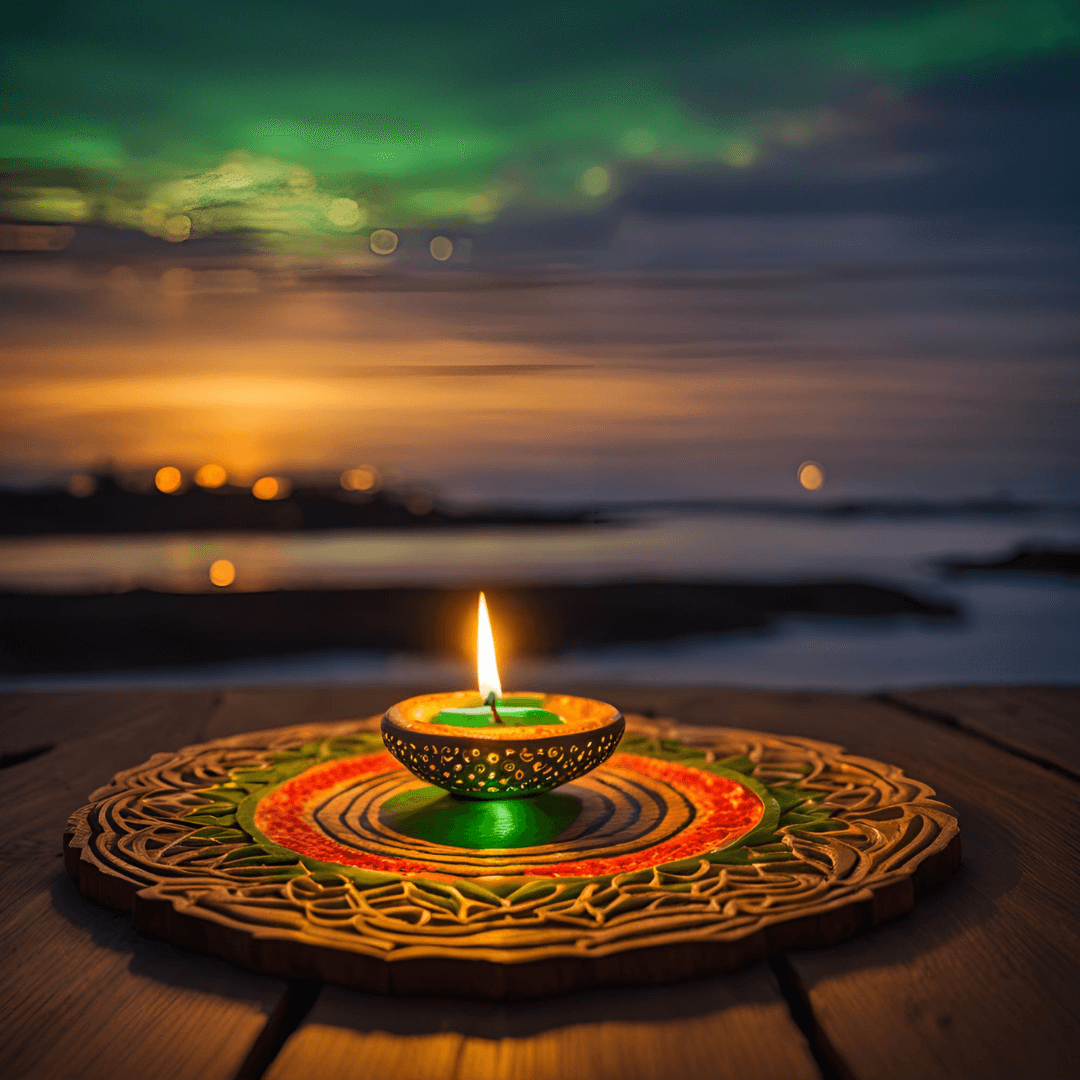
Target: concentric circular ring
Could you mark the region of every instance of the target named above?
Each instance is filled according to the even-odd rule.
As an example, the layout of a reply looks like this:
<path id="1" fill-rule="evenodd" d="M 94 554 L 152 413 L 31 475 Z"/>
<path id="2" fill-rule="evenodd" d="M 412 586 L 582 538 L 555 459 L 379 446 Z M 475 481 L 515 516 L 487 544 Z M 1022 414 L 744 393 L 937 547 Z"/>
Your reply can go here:
<path id="1" fill-rule="evenodd" d="M 318 764 L 267 793 L 255 806 L 254 824 L 265 839 L 285 849 L 319 861 L 377 871 L 445 876 L 453 878 L 516 874 L 556 877 L 574 877 L 626 872 L 716 850 L 752 830 L 762 819 L 765 803 L 751 787 L 730 777 L 670 761 L 619 753 L 598 769 L 538 801 L 464 802 L 421 783 L 385 753 Z"/>

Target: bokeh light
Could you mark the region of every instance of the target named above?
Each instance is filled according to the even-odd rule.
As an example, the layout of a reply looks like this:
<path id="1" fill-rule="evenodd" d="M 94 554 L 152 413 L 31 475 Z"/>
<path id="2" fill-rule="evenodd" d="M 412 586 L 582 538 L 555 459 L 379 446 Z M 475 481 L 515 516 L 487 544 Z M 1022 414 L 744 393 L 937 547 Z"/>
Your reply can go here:
<path id="1" fill-rule="evenodd" d="M 608 192 L 611 186 L 611 173 L 607 168 L 597 165 L 586 170 L 579 179 L 579 188 L 586 195 L 590 197 L 598 197 Z"/>
<path id="2" fill-rule="evenodd" d="M 373 253 L 384 256 L 392 254 L 398 246 L 399 240 L 397 234 L 388 229 L 379 229 L 372 232 L 368 242 Z"/>
<path id="3" fill-rule="evenodd" d="M 434 259 L 438 261 L 444 262 L 450 259 L 454 250 L 453 242 L 448 238 L 444 236 L 436 236 L 430 241 L 429 248 L 431 254 Z"/>
<path id="4" fill-rule="evenodd" d="M 180 489 L 182 482 L 182 475 L 179 469 L 173 466 L 166 466 L 157 470 L 154 480 L 156 488 L 163 493 L 175 493 Z"/>
<path id="5" fill-rule="evenodd" d="M 623 139 L 623 147 L 627 153 L 633 157 L 643 157 L 652 153 L 656 150 L 658 143 L 657 137 L 651 131 L 641 128 L 636 128 L 627 132 Z"/>
<path id="6" fill-rule="evenodd" d="M 190 234 L 192 223 L 190 218 L 183 213 L 169 217 L 163 224 L 163 233 L 164 239 L 174 242 L 180 242 L 186 240 Z"/>
<path id="7" fill-rule="evenodd" d="M 469 197 L 466 201 L 466 209 L 469 217 L 474 221 L 481 224 L 491 222 L 497 214 L 497 205 L 494 199 L 484 193 L 478 193 Z"/>
<path id="8" fill-rule="evenodd" d="M 736 140 L 725 148 L 721 154 L 721 159 L 727 164 L 735 168 L 745 168 L 755 163 L 759 155 L 757 148 L 747 140 Z"/>
<path id="9" fill-rule="evenodd" d="M 93 495 L 97 488 L 97 481 L 95 477 L 86 473 L 76 472 L 69 477 L 66 487 L 69 494 L 75 497 L 84 498 Z"/>
<path id="10" fill-rule="evenodd" d="M 347 198 L 338 198 L 331 201 L 326 212 L 327 219 L 334 225 L 344 229 L 352 228 L 362 225 L 366 219 L 366 214 L 354 200 Z"/>
<path id="11" fill-rule="evenodd" d="M 263 476 L 256 480 L 252 486 L 252 493 L 257 499 L 266 501 L 286 498 L 291 491 L 291 483 L 285 477 Z"/>
<path id="12" fill-rule="evenodd" d="M 227 587 L 235 581 L 236 575 L 235 565 L 230 561 L 225 559 L 218 559 L 212 563 L 209 569 L 209 579 L 213 585 L 223 588 Z"/>
<path id="13" fill-rule="evenodd" d="M 798 467 L 798 481 L 805 490 L 816 491 L 823 486 L 825 477 L 823 467 L 815 461 L 805 461 Z"/>
<path id="14" fill-rule="evenodd" d="M 207 463 L 198 469 L 194 477 L 196 484 L 204 488 L 214 489 L 222 486 L 228 481 L 228 474 L 224 467 L 215 463 Z"/>
<path id="15" fill-rule="evenodd" d="M 379 484 L 379 476 L 374 468 L 367 466 L 347 469 L 341 474 L 340 481 L 342 488 L 349 491 L 365 492 L 375 490 Z"/>
<path id="16" fill-rule="evenodd" d="M 252 493 L 257 499 L 264 500 L 274 500 L 278 495 L 280 488 L 277 478 L 270 476 L 264 476 L 256 480 L 252 486 Z"/>
<path id="17" fill-rule="evenodd" d="M 0 191 L 0 213 L 6 216 L 27 221 L 39 221 L 55 224 L 80 222 L 88 217 L 92 205 L 82 193 L 74 189 L 31 186 L 21 186 Z M 3 136 L 16 129 L 16 125 L 4 125 L 4 129 L 0 129 L 0 144 L 4 141 Z M 4 156 L 0 147 L 0 156 Z"/>

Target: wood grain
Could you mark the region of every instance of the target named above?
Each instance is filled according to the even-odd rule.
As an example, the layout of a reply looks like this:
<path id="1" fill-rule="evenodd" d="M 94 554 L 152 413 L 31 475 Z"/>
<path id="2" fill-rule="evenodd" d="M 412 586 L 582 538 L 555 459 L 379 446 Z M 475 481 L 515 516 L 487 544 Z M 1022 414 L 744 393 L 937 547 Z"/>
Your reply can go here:
<path id="1" fill-rule="evenodd" d="M 3 811 L 3 841 L 0 854 L 2 862 L 35 857 L 51 857 L 61 850 L 55 839 L 57 826 L 62 831 L 66 820 L 65 803 L 79 801 L 120 768 L 132 766 L 157 751 L 199 739 L 215 707 L 218 696 L 207 692 L 155 692 L 131 694 L 121 698 L 111 693 L 82 695 L 81 705 L 64 695 L 59 703 L 53 695 L 42 695 L 40 727 L 60 739 L 50 752 L 0 772 L 0 807 Z"/>
<path id="2" fill-rule="evenodd" d="M 319 723 L 382 714 L 390 704 L 422 692 L 414 686 L 366 686 L 362 687 L 295 687 L 232 689 L 221 691 L 219 701 L 203 737 L 208 740 L 247 731 L 301 723 Z"/>
<path id="3" fill-rule="evenodd" d="M 1009 687 L 989 687 L 967 686 L 896 692 L 887 695 L 890 700 L 945 717 L 961 727 L 991 739 L 1026 756 L 1049 762 L 1080 779 L 1080 688 L 1023 686 Z"/>
<path id="4" fill-rule="evenodd" d="M 53 695 L 42 695 L 39 714 L 23 694 L 17 708 L 62 738 L 55 751 L 0 772 L 0 819 L 5 823 L 4 872 L 0 877 L 0 934 L 5 954 L 0 979 L 0 1077 L 11 1078 L 77 1077 L 81 1079 L 232 1078 L 282 997 L 285 984 L 138 937 L 128 918 L 84 901 L 64 872 L 57 836 L 70 797 L 80 798 L 118 769 L 172 742 L 186 742 L 200 735 L 216 703 L 216 694 L 172 694 L 84 695 L 58 703 Z"/>
<path id="5" fill-rule="evenodd" d="M 624 709 L 833 740 L 853 751 L 892 761 L 925 780 L 962 813 L 966 865 L 950 884 L 924 897 L 914 912 L 868 937 L 825 950 L 789 954 L 811 1002 L 822 1034 L 847 1072 L 859 1078 L 1073 1076 L 1073 1048 L 1080 1042 L 1077 859 L 1072 829 L 1079 818 L 1075 783 L 959 731 L 889 706 L 843 695 L 581 686 L 560 688 L 613 701 Z M 159 750 L 256 727 L 366 715 L 414 691 L 403 688 L 229 691 L 217 696 L 148 694 L 0 695 L 2 730 L 55 735 L 58 750 L 0 772 L 0 813 L 17 824 L 18 843 L 4 850 L 9 872 L 0 877 L 5 944 L 0 1022 L 0 1075 L 13 1077 L 226 1076 L 237 1066 L 236 1046 L 249 1041 L 276 1000 L 280 984 L 134 936 L 123 917 L 82 901 L 60 871 L 56 826 L 76 802 L 114 772 Z M 759 966 L 712 982 L 640 991 L 612 991 L 523 1005 L 385 1000 L 328 989 L 268 1072 L 273 1078 L 321 1074 L 351 1075 L 561 1077 L 727 1076 L 724 1047 L 759 1075 L 814 1075 L 805 1046 L 766 970 Z M 1023 737 L 1018 746 L 1074 763 L 1080 755 L 1067 716 L 1080 708 L 1080 697 L 1055 688 L 1035 700 L 1059 699 L 1065 714 L 1020 713 L 1022 730 L 986 729 L 998 738 Z M 133 739 L 98 754 L 93 745 L 114 721 L 131 728 Z M 713 985 L 729 990 L 734 1001 L 694 1010 Z M 620 994 L 640 995 L 641 1008 L 619 1011 L 609 1001 Z M 85 1067 L 75 1063 L 82 1040 L 91 1048 Z M 965 687 L 965 725 L 977 716 Z M 255 984 L 274 988 L 263 999 Z M 53 780 L 64 794 L 49 797 Z M 700 1046 L 718 1047 L 711 1059 Z"/>
<path id="6" fill-rule="evenodd" d="M 405 1004 L 328 987 L 266 1074 L 268 1080 L 308 1080 L 313 1060 L 338 1080 L 557 1080 L 652 1080 L 669 1077 L 720 1078 L 753 1077 L 757 1080 L 798 1080 L 820 1076 L 805 1040 L 793 1023 L 768 969 L 761 964 L 732 976 L 653 990 L 620 990 L 579 994 L 528 1004 L 498 1004 L 417 998 Z"/>
<path id="7" fill-rule="evenodd" d="M 912 914 L 867 938 L 816 951 L 789 954 L 824 1036 L 856 1076 L 882 1078 L 1073 1076 L 1080 1029 L 1080 865 L 1076 853 L 1075 827 L 1080 818 L 1080 784 L 935 721 L 920 719 L 889 705 L 838 695 L 718 691 L 625 691 L 617 700 L 627 708 L 665 708 L 689 723 L 723 722 L 835 740 L 854 751 L 883 757 L 933 785 L 941 797 L 959 810 L 964 832 L 964 867 L 952 883 L 921 901 Z"/>
<path id="8" fill-rule="evenodd" d="M 163 692 L 102 691 L 93 693 L 73 692 L 25 692 L 0 694 L 0 751 L 6 754 L 47 745 L 56 745 L 88 737 L 97 738 L 106 732 L 143 719 L 155 709 L 177 707 L 185 710 L 190 702 L 200 701 L 208 717 L 216 694 L 204 691 L 171 693 Z"/>
<path id="9" fill-rule="evenodd" d="M 132 930 L 128 919 L 86 902 L 63 873 L 56 858 L 44 869 L 22 867 L 18 901 L 5 909 L 0 931 L 6 952 L 0 984 L 0 1074 L 6 1078 L 77 1077 L 81 1080 L 184 1078 L 232 1078 L 284 993 L 284 983 L 140 938 Z"/>

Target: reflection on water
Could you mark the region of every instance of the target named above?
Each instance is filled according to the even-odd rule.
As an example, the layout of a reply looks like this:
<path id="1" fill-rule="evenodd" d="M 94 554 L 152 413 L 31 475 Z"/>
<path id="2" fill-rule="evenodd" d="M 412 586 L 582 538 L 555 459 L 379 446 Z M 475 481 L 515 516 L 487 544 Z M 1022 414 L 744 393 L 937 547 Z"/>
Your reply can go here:
<path id="1" fill-rule="evenodd" d="M 236 579 L 235 565 L 227 559 L 217 559 L 209 566 L 208 579 L 212 585 L 223 588 L 233 585 Z"/>
<path id="2" fill-rule="evenodd" d="M 924 589 L 940 590 L 939 562 L 949 555 L 993 555 L 1037 537 L 1043 545 L 1080 545 L 1080 520 L 1075 513 L 1048 513 L 1016 520 L 859 521 L 725 514 L 645 515 L 625 525 L 543 529 L 489 528 L 444 532 L 349 531 L 278 534 L 205 534 L 108 537 L 0 538 L 0 589 L 70 592 L 110 592 L 141 588 L 181 592 L 214 591 L 207 574 L 212 564 L 225 559 L 236 569 L 236 590 L 359 588 L 382 586 L 545 583 L 558 584 L 640 579 L 769 580 L 850 579 L 891 581 Z"/>
<path id="3" fill-rule="evenodd" d="M 513 676 L 520 685 L 569 685 L 590 680 L 872 689 L 954 682 L 1069 682 L 1080 678 L 1080 584 L 1062 579 L 943 577 L 938 563 L 950 554 L 996 554 L 1035 537 L 1045 544 L 1080 547 L 1080 522 L 1074 514 L 1044 514 L 1033 520 L 846 521 L 724 515 L 652 516 L 624 526 L 552 530 L 489 529 L 454 533 L 310 533 L 281 536 L 221 535 L 7 539 L 0 541 L 0 588 L 102 591 L 142 587 L 186 591 L 367 587 L 380 585 L 550 583 L 659 578 L 783 581 L 815 579 L 881 581 L 956 604 L 965 615 L 958 623 L 896 618 L 883 624 L 788 618 L 777 632 L 587 650 L 551 659 L 512 658 Z M 196 685 L 228 683 L 385 681 L 431 686 L 468 685 L 472 676 L 442 659 L 352 653 L 224 664 L 179 675 L 170 672 L 128 673 L 119 682 L 155 685 Z M 73 680 L 9 679 L 5 685 L 112 685 L 118 678 L 78 676 Z"/>
<path id="4" fill-rule="evenodd" d="M 861 622 L 855 626 L 816 620 L 791 620 L 777 633 L 748 633 L 730 637 L 681 641 L 661 646 L 624 646 L 571 653 L 551 658 L 508 657 L 504 665 L 508 684 L 573 690 L 592 683 L 742 686 L 756 688 L 812 688 L 869 691 L 930 685 L 973 684 L 1076 683 L 1080 677 L 1076 643 L 1080 638 L 1080 584 L 1016 581 L 969 582 L 949 592 L 963 602 L 968 616 L 962 625 L 932 627 L 904 620 L 876 626 Z M 476 673 L 469 661 L 405 654 L 341 652 L 233 662 L 182 669 L 154 669 L 85 675 L 0 677 L 0 688 L 193 687 L 197 686 L 380 683 L 438 689 L 472 685 Z"/>
<path id="5" fill-rule="evenodd" d="M 11 483 L 53 477 L 86 496 L 103 465 L 141 472 L 166 492 L 187 482 L 248 485 L 258 498 L 287 499 L 290 484 L 310 477 L 351 490 L 421 480 L 446 499 L 563 503 L 690 496 L 803 500 L 902 497 L 957 500 L 1002 494 L 1049 503 L 1080 502 L 1080 370 L 1074 357 L 1078 323 L 1075 278 L 1042 253 L 985 249 L 965 260 L 957 248 L 951 263 L 929 260 L 823 269 L 633 276 L 539 274 L 492 283 L 470 272 L 404 283 L 260 259 L 44 263 L 49 254 L 0 264 L 0 296 L 8 312 L 0 381 L 0 469 Z M 641 517 L 623 526 L 554 530 L 47 538 L 0 540 L 0 587 L 54 590 L 157 588 L 199 591 L 433 583 L 569 582 L 651 577 L 859 578 L 907 583 L 960 601 L 968 620 L 955 630 L 791 628 L 779 636 L 559 659 L 563 674 L 816 685 L 890 685 L 947 678 L 1076 678 L 1079 664 L 1060 643 L 1077 630 L 1077 590 L 1065 584 L 995 585 L 940 579 L 930 562 L 946 554 L 983 555 L 1035 539 L 1076 545 L 1079 531 L 1073 518 L 826 521 L 803 516 L 703 515 Z M 333 672 L 402 674 L 387 658 L 350 658 Z"/>

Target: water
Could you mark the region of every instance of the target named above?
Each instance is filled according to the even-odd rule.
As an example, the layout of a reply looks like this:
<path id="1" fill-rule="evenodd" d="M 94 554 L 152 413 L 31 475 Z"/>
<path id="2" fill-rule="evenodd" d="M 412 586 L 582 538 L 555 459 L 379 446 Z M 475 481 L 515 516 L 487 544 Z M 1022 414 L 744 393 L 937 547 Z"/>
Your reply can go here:
<path id="1" fill-rule="evenodd" d="M 464 533 L 362 533 L 121 538 L 73 537 L 0 541 L 0 588 L 70 591 L 117 591 L 138 587 L 186 591 L 210 591 L 206 569 L 215 558 L 229 558 L 238 568 L 237 589 L 513 583 L 690 578 L 753 581 L 861 580 L 887 583 L 924 597 L 951 601 L 964 613 L 958 624 L 903 617 L 877 623 L 805 618 L 787 619 L 777 631 L 573 652 L 553 659 L 518 658 L 507 666 L 507 677 L 522 685 L 550 686 L 604 680 L 634 683 L 721 683 L 731 685 L 869 690 L 958 682 L 1070 682 L 1080 678 L 1080 582 L 1011 575 L 993 578 L 943 575 L 941 561 L 954 555 L 994 556 L 1034 537 L 1047 544 L 1080 546 L 1080 516 L 1046 512 L 1019 520 L 972 519 L 869 521 L 797 519 L 747 514 L 644 515 L 622 526 L 553 530 L 490 529 Z M 470 683 L 465 666 L 440 659 L 348 653 L 226 664 L 196 669 L 68 678 L 7 679 L 8 686 L 211 685 L 240 683 L 377 681 L 442 686 Z"/>
<path id="2" fill-rule="evenodd" d="M 112 537 L 86 536 L 0 539 L 0 589 L 65 592 L 116 592 L 139 588 L 181 592 L 213 592 L 207 569 L 217 559 L 229 559 L 237 569 L 235 591 L 474 584 L 483 585 L 583 583 L 635 579 L 721 579 L 768 581 L 850 579 L 886 581 L 926 594 L 961 588 L 957 580 L 942 583 L 940 562 L 952 556 L 995 556 L 1031 540 L 1048 546 L 1080 546 L 1080 511 L 1046 511 L 1013 519 L 962 517 L 933 520 L 859 520 L 722 513 L 672 514 L 653 513 L 630 516 L 621 524 L 567 528 L 490 528 L 455 531 L 354 531 L 264 535 L 243 533 Z"/>
<path id="3" fill-rule="evenodd" d="M 1080 547 L 1080 385 L 1077 276 L 1067 244 L 1011 233 L 974 237 L 932 223 L 892 234 L 846 223 L 851 245 L 793 254 L 775 227 L 755 260 L 751 225 L 728 269 L 650 273 L 543 270 L 497 281 L 471 274 L 396 282 L 350 277 L 345 267 L 317 275 L 299 263 L 246 258 L 225 268 L 191 258 L 178 278 L 174 263 L 0 263 L 0 291 L 10 301 L 0 389 L 0 472 L 10 483 L 28 483 L 110 463 L 132 474 L 217 460 L 243 483 L 266 472 L 327 481 L 345 467 L 371 462 L 398 481 L 422 481 L 450 501 L 559 505 L 696 497 L 786 500 L 791 514 L 635 512 L 619 525 L 583 529 L 441 532 L 23 538 L 0 540 L 0 587 L 43 590 L 208 589 L 207 567 L 220 557 L 237 564 L 236 589 L 707 578 L 783 581 L 829 578 L 877 581 L 958 603 L 966 615 L 954 626 L 902 620 L 876 625 L 788 619 L 778 632 L 517 661 L 522 681 L 603 679 L 867 688 L 953 681 L 1075 681 L 1080 675 L 1080 593 L 1061 579 L 943 577 L 942 557 L 996 555 L 1032 541 Z M 185 685 L 282 679 L 462 681 L 455 666 L 413 657 L 338 655 L 193 670 L 93 677 Z M 814 511 L 837 500 L 962 500 L 999 496 L 1039 504 L 1029 514 L 835 518 Z M 825 466 L 825 486 L 815 493 L 799 488 L 796 467 L 809 458 Z"/>

